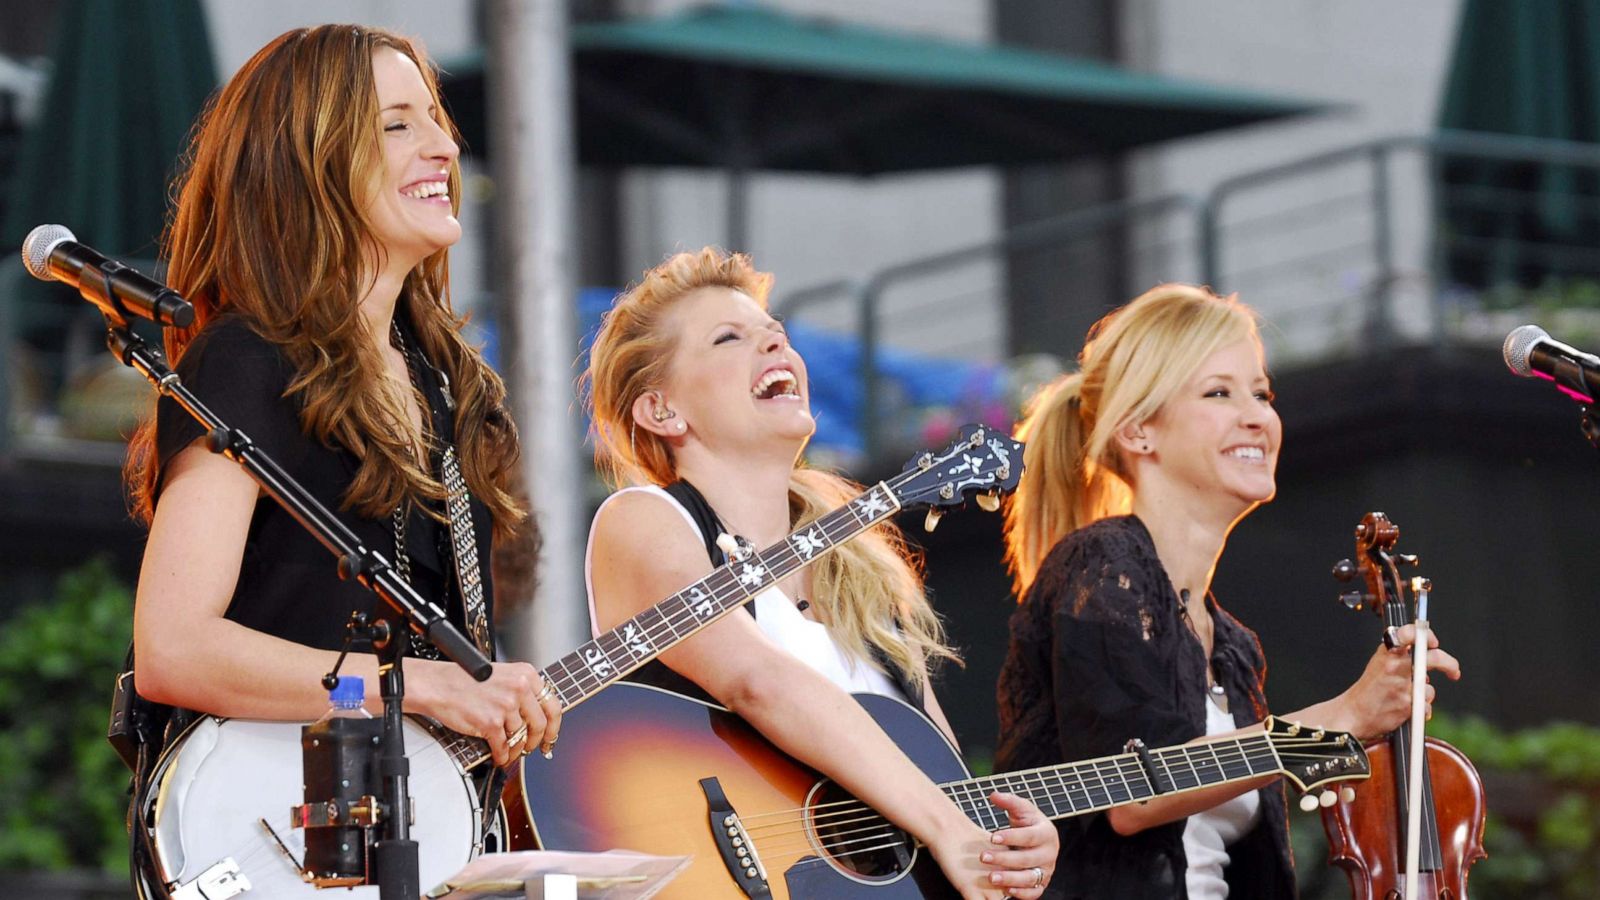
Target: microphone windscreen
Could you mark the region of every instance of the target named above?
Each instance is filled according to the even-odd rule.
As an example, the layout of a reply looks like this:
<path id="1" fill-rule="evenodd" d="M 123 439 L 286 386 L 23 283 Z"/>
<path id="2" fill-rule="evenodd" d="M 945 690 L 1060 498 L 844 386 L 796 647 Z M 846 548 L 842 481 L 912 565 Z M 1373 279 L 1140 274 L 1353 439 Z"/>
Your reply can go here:
<path id="1" fill-rule="evenodd" d="M 49 257 L 56 246 L 65 241 L 76 241 L 75 235 L 65 226 L 54 224 L 44 224 L 36 227 L 28 234 L 22 246 L 22 254 L 23 262 L 28 272 L 40 280 L 55 280 L 55 276 L 49 265 Z"/>
<path id="2" fill-rule="evenodd" d="M 1533 349 L 1538 343 L 1550 341 L 1548 333 L 1538 326 L 1529 324 L 1517 327 L 1508 334 L 1503 344 L 1503 357 L 1506 364 L 1513 373 L 1521 377 L 1531 377 L 1533 373 L 1530 367 L 1530 356 Z"/>

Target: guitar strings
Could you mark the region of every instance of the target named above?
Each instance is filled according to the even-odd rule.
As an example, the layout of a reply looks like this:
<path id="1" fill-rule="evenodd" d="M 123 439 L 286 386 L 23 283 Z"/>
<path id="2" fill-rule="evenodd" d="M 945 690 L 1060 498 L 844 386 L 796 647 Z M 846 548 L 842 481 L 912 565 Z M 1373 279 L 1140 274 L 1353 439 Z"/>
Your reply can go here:
<path id="1" fill-rule="evenodd" d="M 817 805 L 810 810 L 829 809 L 819 814 L 797 809 L 756 814 L 743 819 L 747 822 L 784 816 L 780 821 L 746 827 L 754 842 L 759 831 L 766 851 L 792 851 L 796 846 L 813 847 L 827 853 L 861 853 L 905 843 L 900 839 L 866 848 L 851 845 L 891 837 L 902 832 L 861 801 L 852 799 Z M 1047 783 L 1042 777 L 1050 768 L 941 785 L 946 792 L 979 790 L 987 780 L 990 787 L 1016 789 L 1018 779 L 1025 793 L 1059 808 L 1058 800 L 1065 800 L 1069 811 L 1082 812 L 1134 799 L 1126 780 L 1120 785 L 1107 781 L 1110 776 L 1146 778 L 1144 770 L 1135 757 L 1124 755 L 1087 763 L 1110 762 L 1116 767 L 1108 773 L 1096 765 L 1097 785 L 1082 779 L 1075 785 Z M 1274 746 L 1266 734 L 1252 738 L 1222 739 L 1158 751 L 1158 757 L 1210 752 L 1213 762 L 1189 763 L 1193 771 L 1188 778 L 1174 779 L 1168 762 L 1168 777 L 1179 790 L 1200 786 L 1205 780 L 1198 777 L 1199 768 L 1218 768 L 1232 781 L 1267 773 L 1254 771 L 1251 751 Z M 1003 812 L 987 803 L 984 798 L 951 797 L 966 814 L 977 819 L 988 813 L 997 828 L 1008 824 Z M 1316 745 L 1325 749 L 1342 746 L 1329 740 L 1291 737 L 1274 738 L 1281 749 L 1288 750 Z M 1024 783 L 1027 775 L 1037 776 L 1044 789 L 1042 794 Z M 1228 775 L 1226 767 L 1246 764 L 1248 771 Z M 1093 804 L 1082 809 L 1072 799 L 1077 794 Z M 1230 744 L 1225 753 L 1219 754 L 1211 744 Z M 1092 792 L 1097 788 L 1107 799 L 1099 803 Z M 868 826 L 839 830 L 843 826 L 863 824 Z M 812 838 L 821 829 L 826 835 Z M 1276 764 L 1269 771 L 1280 771 Z"/>

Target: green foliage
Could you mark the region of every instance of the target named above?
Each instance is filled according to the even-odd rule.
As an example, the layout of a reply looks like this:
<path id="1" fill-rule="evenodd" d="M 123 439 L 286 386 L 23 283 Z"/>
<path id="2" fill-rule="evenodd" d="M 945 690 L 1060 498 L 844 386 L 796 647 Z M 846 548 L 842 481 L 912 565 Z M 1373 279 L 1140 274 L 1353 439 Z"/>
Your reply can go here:
<path id="1" fill-rule="evenodd" d="M 127 839 L 125 830 L 128 772 L 105 739 L 111 692 L 131 635 L 132 596 L 102 559 L 61 576 L 54 599 L 22 608 L 0 628 L 0 870 L 98 867 L 107 870 L 126 869 Z"/>
<path id="2" fill-rule="evenodd" d="M 1490 812 L 1484 843 L 1490 859 L 1473 868 L 1473 895 L 1505 896 L 1516 895 L 1558 898 L 1592 898 L 1600 895 L 1600 728 L 1561 722 L 1515 732 L 1504 732 L 1479 717 L 1455 717 L 1440 714 L 1428 731 L 1451 743 L 1467 755 L 1491 783 L 1525 796 L 1488 796 Z M 1497 799 L 1506 814 L 1496 814 Z M 1523 808 L 1534 812 L 1517 815 Z"/>
<path id="3" fill-rule="evenodd" d="M 1573 277 L 1569 278 L 1550 277 L 1536 287 L 1523 287 L 1512 284 L 1500 284 L 1483 292 L 1481 299 L 1484 308 L 1492 310 L 1507 310 L 1530 309 L 1542 312 L 1550 312 L 1563 309 L 1600 309 L 1600 283 L 1590 278 Z"/>

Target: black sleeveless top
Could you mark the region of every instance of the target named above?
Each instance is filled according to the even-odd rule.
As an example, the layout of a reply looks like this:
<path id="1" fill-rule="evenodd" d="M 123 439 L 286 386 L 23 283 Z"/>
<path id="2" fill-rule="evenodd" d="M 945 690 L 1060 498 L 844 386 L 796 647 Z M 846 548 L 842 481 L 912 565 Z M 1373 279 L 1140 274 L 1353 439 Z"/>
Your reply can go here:
<path id="1" fill-rule="evenodd" d="M 175 366 L 184 383 L 229 426 L 243 431 L 339 518 L 367 546 L 392 559 L 396 548 L 391 519 L 369 519 L 339 505 L 361 462 L 352 452 L 309 438 L 300 427 L 298 399 L 284 396 L 295 373 L 289 360 L 239 316 L 225 313 L 202 330 Z M 338 578 L 335 558 L 270 497 L 260 497 L 252 515 L 236 587 L 225 617 L 253 629 L 317 649 L 338 650 L 352 610 L 374 611 L 377 598 L 359 584 Z M 448 528 L 413 506 L 405 534 L 413 587 L 423 596 L 439 603 L 459 629 L 466 620 L 454 573 Z M 169 397 L 158 400 L 155 429 L 159 492 L 171 459 L 204 433 L 200 425 Z M 470 502 L 471 521 L 477 542 L 487 615 L 493 620 L 493 587 L 489 561 L 493 523 L 486 506 L 474 497 Z M 431 435 L 455 435 L 454 416 L 431 365 L 418 365 L 421 390 L 432 416 Z M 418 344 L 403 315 L 396 314 L 411 347 Z"/>
<path id="2" fill-rule="evenodd" d="M 687 481 L 681 479 L 664 488 L 688 513 L 701 533 L 711 564 L 717 568 L 728 561 L 715 539 L 724 531 L 723 525 L 700 491 Z M 718 703 L 696 683 L 671 669 L 658 659 L 652 660 L 623 679 L 627 681 L 657 687 L 709 703 Z M 874 661 L 913 707 L 926 712 L 923 686 L 914 681 L 890 661 L 877 645 L 869 645 Z M 743 606 L 753 619 L 756 615 L 756 606 L 753 600 Z"/>

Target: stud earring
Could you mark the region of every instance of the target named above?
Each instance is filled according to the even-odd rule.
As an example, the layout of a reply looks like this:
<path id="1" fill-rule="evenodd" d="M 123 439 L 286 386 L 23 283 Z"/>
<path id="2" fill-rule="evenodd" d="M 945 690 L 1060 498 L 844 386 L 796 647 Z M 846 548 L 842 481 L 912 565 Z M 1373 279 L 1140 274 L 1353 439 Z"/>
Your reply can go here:
<path id="1" fill-rule="evenodd" d="M 687 428 L 686 422 L 680 420 L 676 424 L 676 431 L 681 434 L 686 432 Z"/>
<path id="2" fill-rule="evenodd" d="M 659 407 L 652 412 L 653 419 L 658 422 L 663 422 L 677 416 L 676 412 L 668 408 L 663 407 Z"/>

